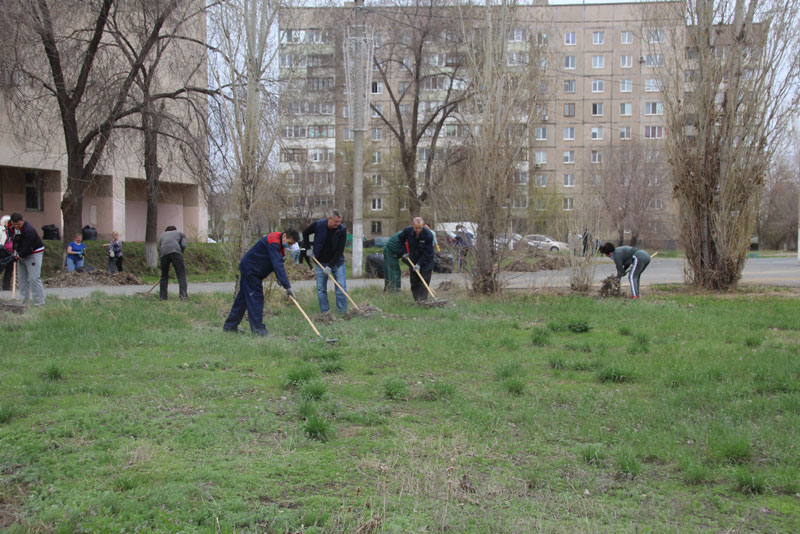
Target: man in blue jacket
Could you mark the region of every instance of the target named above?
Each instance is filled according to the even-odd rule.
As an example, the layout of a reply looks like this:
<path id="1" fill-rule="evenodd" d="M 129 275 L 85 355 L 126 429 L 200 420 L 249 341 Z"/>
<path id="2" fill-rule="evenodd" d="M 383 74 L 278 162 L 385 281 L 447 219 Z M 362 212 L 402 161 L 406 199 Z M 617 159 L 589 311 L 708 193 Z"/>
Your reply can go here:
<path id="1" fill-rule="evenodd" d="M 238 332 L 238 326 L 247 310 L 250 327 L 253 334 L 264 337 L 269 335 L 263 321 L 263 310 L 264 300 L 262 282 L 273 271 L 278 281 L 286 290 L 287 296 L 296 297 L 288 279 L 284 266 L 284 260 L 285 248 L 291 246 L 299 240 L 298 231 L 290 229 L 283 233 L 275 232 L 268 234 L 260 239 L 242 258 L 239 265 L 240 277 L 240 287 L 228 317 L 223 326 L 223 330 L 227 332 Z"/>
<path id="2" fill-rule="evenodd" d="M 416 270 L 428 284 L 430 283 L 434 262 L 433 233 L 424 226 L 424 220 L 420 217 L 414 217 L 412 225 L 401 231 L 398 239 L 401 250 L 405 250 L 403 258 L 410 267 L 410 271 Z M 410 272 L 410 282 L 412 294 L 416 303 L 427 300 L 428 292 L 415 272 Z"/>
<path id="3" fill-rule="evenodd" d="M 330 310 L 327 289 L 328 278 L 330 274 L 346 292 L 344 251 L 347 231 L 339 211 L 333 208 L 326 219 L 320 219 L 310 224 L 302 233 L 303 238 L 298 262 L 302 262 L 308 255 L 310 235 L 314 235 L 312 256 L 323 266 L 314 264 L 316 276 L 316 287 L 320 311 L 324 313 Z M 335 290 L 337 312 L 344 314 L 347 310 L 347 300 L 345 295 L 337 286 Z"/>

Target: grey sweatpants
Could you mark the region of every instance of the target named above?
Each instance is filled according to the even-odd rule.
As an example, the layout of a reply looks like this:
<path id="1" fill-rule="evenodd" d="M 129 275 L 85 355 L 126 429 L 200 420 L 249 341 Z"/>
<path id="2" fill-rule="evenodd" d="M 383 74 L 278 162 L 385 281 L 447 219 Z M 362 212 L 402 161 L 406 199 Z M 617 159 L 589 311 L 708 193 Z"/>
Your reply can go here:
<path id="1" fill-rule="evenodd" d="M 43 256 L 43 252 L 39 252 L 31 255 L 24 258 L 20 258 L 17 266 L 19 273 L 19 288 L 21 300 L 23 304 L 27 304 L 30 299 L 35 307 L 44 305 L 45 301 L 43 286 L 41 279 L 41 272 Z"/>

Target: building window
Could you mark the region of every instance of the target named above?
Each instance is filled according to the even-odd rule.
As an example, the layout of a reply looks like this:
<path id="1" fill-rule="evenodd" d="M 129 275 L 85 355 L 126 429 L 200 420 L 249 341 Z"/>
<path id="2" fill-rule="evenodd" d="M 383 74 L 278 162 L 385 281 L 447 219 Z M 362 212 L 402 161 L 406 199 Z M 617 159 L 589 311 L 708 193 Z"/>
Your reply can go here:
<path id="1" fill-rule="evenodd" d="M 548 41 L 548 37 L 546 33 L 540 32 L 538 33 L 537 34 L 537 44 L 541 46 L 547 45 Z"/>
<path id="2" fill-rule="evenodd" d="M 604 68 L 604 56 L 602 55 L 594 55 L 596 56 L 592 56 L 592 68 L 596 69 L 600 69 Z"/>
<path id="3" fill-rule="evenodd" d="M 602 163 L 602 152 L 598 150 L 592 150 L 591 153 L 591 162 L 594 163 Z"/>
<path id="4" fill-rule="evenodd" d="M 574 32 L 568 32 L 564 34 L 564 44 L 570 46 L 576 45 L 577 40 L 576 39 L 576 33 Z"/>
<path id="5" fill-rule="evenodd" d="M 382 210 L 382 198 L 372 198 L 371 201 L 371 210 L 374 211 L 378 211 Z"/>
<path id="6" fill-rule="evenodd" d="M 645 86 L 645 92 L 659 92 L 662 88 L 662 84 L 660 79 L 646 79 Z"/>
<path id="7" fill-rule="evenodd" d="M 597 173 L 591 175 L 591 179 L 592 185 L 596 186 L 600 186 L 602 183 L 602 175 Z"/>
<path id="8" fill-rule="evenodd" d="M 566 164 L 574 164 L 575 162 L 575 151 L 573 150 L 563 151 L 563 162 Z"/>
<path id="9" fill-rule="evenodd" d="M 632 90 L 632 79 L 621 79 L 620 82 L 620 92 L 631 92 Z"/>
<path id="10" fill-rule="evenodd" d="M 632 44 L 633 42 L 633 32 L 631 31 L 624 31 L 622 32 L 621 33 L 621 44 Z"/>
<path id="11" fill-rule="evenodd" d="M 664 65 L 664 58 L 663 54 L 648 54 L 646 57 L 646 67 L 660 67 Z"/>
<path id="12" fill-rule="evenodd" d="M 596 79 L 592 81 L 592 92 L 595 93 L 602 93 L 604 90 L 604 80 L 600 80 Z"/>
<path id="13" fill-rule="evenodd" d="M 371 140 L 376 141 L 378 141 L 382 139 L 382 129 L 380 128 L 371 128 Z"/>
<path id="14" fill-rule="evenodd" d="M 619 128 L 619 139 L 623 140 L 627 140 L 632 138 L 632 128 L 629 126 L 623 126 Z"/>
<path id="15" fill-rule="evenodd" d="M 570 211 L 574 209 L 574 199 L 571 197 L 564 197 L 563 200 L 563 210 L 566 211 Z"/>
<path id="16" fill-rule="evenodd" d="M 665 30 L 647 30 L 647 41 L 652 44 L 663 43 L 665 40 Z"/>
<path id="17" fill-rule="evenodd" d="M 568 173 L 563 175 L 563 186 L 566 187 L 574 187 L 575 185 L 575 175 L 571 173 Z"/>
<path id="18" fill-rule="evenodd" d="M 567 117 L 574 117 L 575 115 L 575 103 L 565 103 L 564 106 L 564 116 Z"/>
<path id="19" fill-rule="evenodd" d="M 372 185 L 378 187 L 383 186 L 383 180 L 382 175 L 378 174 L 372 174 L 370 178 L 371 178 Z"/>
<path id="20" fill-rule="evenodd" d="M 620 56 L 620 67 L 623 68 L 632 68 L 632 64 L 633 64 L 632 60 L 633 56 L 631 55 L 622 55 L 624 56 Z"/>
<path id="21" fill-rule="evenodd" d="M 603 116 L 604 113 L 603 104 L 602 102 L 598 103 L 592 103 L 592 115 L 595 116 Z"/>
<path id="22" fill-rule="evenodd" d="M 603 138 L 603 128 L 600 126 L 595 126 L 591 128 L 591 136 L 592 140 L 602 140 Z"/>
<path id="23" fill-rule="evenodd" d="M 573 127 L 564 127 L 563 132 L 563 139 L 566 140 L 574 140 L 575 138 L 575 128 Z"/>
<path id="24" fill-rule="evenodd" d="M 528 184 L 528 178 L 529 176 L 527 171 L 514 171 L 512 178 L 512 183 L 522 185 Z"/>
<path id="25" fill-rule="evenodd" d="M 380 104 L 371 104 L 370 109 L 371 107 L 371 117 L 374 118 L 380 118 L 380 117 L 382 113 L 382 105 Z"/>
<path id="26" fill-rule="evenodd" d="M 663 126 L 645 126 L 645 139 L 663 139 Z"/>
<path id="27" fill-rule="evenodd" d="M 519 194 L 512 197 L 512 203 L 511 208 L 528 208 L 528 200 L 527 195 L 523 194 Z"/>
<path id="28" fill-rule="evenodd" d="M 382 162 L 382 152 L 380 151 L 376 151 L 373 153 L 372 162 L 374 164 L 381 164 Z"/>
<path id="29" fill-rule="evenodd" d="M 600 45 L 604 44 L 604 31 L 594 31 L 593 34 L 593 45 Z"/>
<path id="30" fill-rule="evenodd" d="M 624 103 L 620 103 L 620 115 L 623 116 L 628 116 L 632 115 L 632 103 L 628 102 Z"/>
<path id="31" fill-rule="evenodd" d="M 547 163 L 547 155 L 546 151 L 536 151 L 535 154 L 535 165 L 539 165 L 539 166 L 543 165 Z"/>
<path id="32" fill-rule="evenodd" d="M 547 175 L 545 174 L 537 174 L 535 177 L 535 182 L 537 187 L 546 187 L 547 185 Z"/>
<path id="33" fill-rule="evenodd" d="M 371 231 L 372 235 L 381 235 L 382 233 L 382 221 L 371 221 Z"/>
<path id="34" fill-rule="evenodd" d="M 663 115 L 663 106 L 662 102 L 645 102 L 645 115 Z"/>
<path id="35" fill-rule="evenodd" d="M 546 140 L 547 138 L 547 128 L 545 127 L 536 127 L 535 131 L 536 139 L 537 140 Z"/>
<path id="36" fill-rule="evenodd" d="M 526 40 L 526 33 L 525 29 L 521 28 L 514 28 L 509 31 L 508 42 L 522 42 Z"/>
<path id="37" fill-rule="evenodd" d="M 525 52 L 521 52 L 518 51 L 514 52 L 509 52 L 507 55 L 507 66 L 518 66 L 527 65 L 529 60 L 528 54 Z M 546 68 L 546 65 L 543 67 Z"/>
<path id="38" fill-rule="evenodd" d="M 565 58 L 564 68 L 567 69 L 575 69 L 576 67 L 576 58 L 575 56 L 567 55 Z"/>
<path id="39" fill-rule="evenodd" d="M 565 80 L 564 83 L 564 92 L 567 93 L 575 93 L 576 89 L 576 84 L 575 80 Z"/>
<path id="40" fill-rule="evenodd" d="M 373 81 L 371 85 L 371 94 L 382 94 L 383 86 L 382 82 L 377 81 Z"/>
<path id="41" fill-rule="evenodd" d="M 42 211 L 43 209 L 43 177 L 39 173 L 27 172 L 25 175 L 25 210 Z"/>
<path id="42" fill-rule="evenodd" d="M 659 210 L 663 209 L 663 203 L 662 199 L 658 198 L 654 198 L 649 201 L 648 205 L 648 209 L 655 210 Z"/>
<path id="43" fill-rule="evenodd" d="M 420 147 L 422 148 L 418 148 L 417 157 L 418 161 L 419 161 L 423 162 L 428 160 L 430 156 L 430 151 L 428 148 Z"/>
<path id="44" fill-rule="evenodd" d="M 301 149 L 282 149 L 280 153 L 280 162 L 301 162 L 305 161 L 306 151 Z"/>

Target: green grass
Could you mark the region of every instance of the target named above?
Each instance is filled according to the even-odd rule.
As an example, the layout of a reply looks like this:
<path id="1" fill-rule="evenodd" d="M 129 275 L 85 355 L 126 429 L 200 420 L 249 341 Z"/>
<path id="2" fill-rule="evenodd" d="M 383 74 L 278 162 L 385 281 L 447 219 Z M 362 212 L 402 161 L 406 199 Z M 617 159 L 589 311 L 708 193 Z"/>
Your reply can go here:
<path id="1" fill-rule="evenodd" d="M 375 533 L 620 532 L 796 532 L 800 532 L 800 458 L 796 437 L 800 422 L 800 326 L 796 298 L 737 293 L 720 297 L 672 292 L 632 304 L 628 300 L 512 294 L 476 300 L 451 290 L 448 308 L 417 308 L 408 294 L 386 295 L 378 289 L 355 289 L 353 299 L 378 306 L 384 313 L 319 325 L 324 336 L 340 339 L 336 346 L 311 342 L 307 324 L 280 299 L 266 303 L 266 323 L 273 337 L 220 335 L 220 326 L 231 305 L 230 295 L 198 295 L 187 302 L 96 295 L 82 301 L 49 300 L 45 308 L 7 317 L 0 363 L 0 530 L 7 532 L 108 532 Z M 301 304 L 312 310 L 316 299 L 311 290 L 298 293 Z"/>

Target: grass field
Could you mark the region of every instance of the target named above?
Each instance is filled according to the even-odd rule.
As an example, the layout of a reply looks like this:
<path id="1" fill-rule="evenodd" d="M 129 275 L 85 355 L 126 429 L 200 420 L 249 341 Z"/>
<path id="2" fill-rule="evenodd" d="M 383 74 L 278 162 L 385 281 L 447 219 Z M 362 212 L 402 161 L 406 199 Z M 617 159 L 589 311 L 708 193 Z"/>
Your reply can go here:
<path id="1" fill-rule="evenodd" d="M 0 529 L 14 533 L 31 532 L 520 533 L 657 533 L 800 532 L 800 320 L 796 298 L 760 295 L 710 296 L 651 292 L 639 301 L 574 296 L 516 295 L 490 300 L 443 292 L 452 305 L 441 310 L 415 307 L 409 294 L 388 297 L 376 290 L 355 291 L 355 302 L 377 305 L 384 313 L 317 325 L 325 336 L 339 339 L 335 346 L 309 342 L 315 337 L 295 308 L 268 302 L 266 323 L 274 337 L 264 340 L 247 335 L 222 334 L 220 327 L 232 301 L 229 295 L 196 295 L 188 302 L 95 296 L 83 301 L 49 301 L 46 308 L 3 318 L 4 350 L 0 359 Z M 316 300 L 309 291 L 298 295 L 306 310 L 316 313 Z"/>

